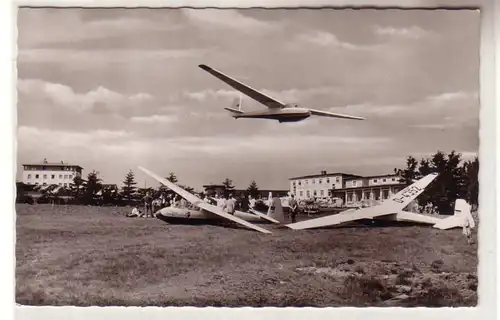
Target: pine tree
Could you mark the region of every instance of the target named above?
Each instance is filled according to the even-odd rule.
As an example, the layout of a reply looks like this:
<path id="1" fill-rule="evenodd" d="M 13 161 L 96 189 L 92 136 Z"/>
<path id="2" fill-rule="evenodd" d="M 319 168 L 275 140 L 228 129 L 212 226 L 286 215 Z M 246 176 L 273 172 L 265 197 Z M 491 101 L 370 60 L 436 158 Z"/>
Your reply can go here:
<path id="1" fill-rule="evenodd" d="M 122 194 L 124 198 L 128 201 L 131 199 L 132 195 L 136 189 L 135 185 L 137 184 L 134 173 L 133 173 L 131 169 L 127 174 L 124 181 L 123 182 L 124 186 L 122 188 Z"/>
<path id="2" fill-rule="evenodd" d="M 254 181 L 253 180 L 247 189 L 247 191 L 251 197 L 255 199 L 257 198 L 259 194 L 259 190 L 256 182 Z"/>
<path id="3" fill-rule="evenodd" d="M 89 173 L 87 177 L 87 181 L 84 195 L 85 201 L 87 204 L 94 203 L 94 197 L 97 193 L 102 188 L 101 179 L 97 177 L 99 173 L 94 170 L 93 171 Z"/>

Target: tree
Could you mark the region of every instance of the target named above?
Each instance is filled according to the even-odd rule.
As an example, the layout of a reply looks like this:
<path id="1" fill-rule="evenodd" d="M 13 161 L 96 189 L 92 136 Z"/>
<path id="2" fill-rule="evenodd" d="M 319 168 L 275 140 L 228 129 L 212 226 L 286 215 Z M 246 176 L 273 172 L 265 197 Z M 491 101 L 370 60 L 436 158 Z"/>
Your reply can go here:
<path id="1" fill-rule="evenodd" d="M 176 176 L 173 172 L 170 172 L 169 175 L 169 177 L 165 178 L 169 181 L 173 183 L 177 183 L 178 181 L 177 177 Z"/>
<path id="2" fill-rule="evenodd" d="M 73 182 L 71 185 L 72 190 L 74 199 L 77 201 L 80 199 L 81 195 L 80 191 L 84 185 L 85 183 L 85 181 L 78 175 L 77 175 L 73 178 Z"/>
<path id="3" fill-rule="evenodd" d="M 259 190 L 256 182 L 254 181 L 253 180 L 247 189 L 247 191 L 252 198 L 256 199 L 259 195 Z"/>
<path id="4" fill-rule="evenodd" d="M 100 191 L 102 187 L 101 180 L 98 176 L 99 173 L 94 170 L 88 174 L 87 178 L 87 182 L 84 195 L 85 202 L 88 204 L 94 203 L 94 198 L 98 191 Z"/>
<path id="5" fill-rule="evenodd" d="M 224 187 L 224 196 L 226 197 L 230 196 L 229 195 L 234 189 L 235 188 L 232 183 L 234 182 L 228 178 L 226 178 L 222 184 Z"/>
<path id="6" fill-rule="evenodd" d="M 128 201 L 130 201 L 133 193 L 134 193 L 136 189 L 135 185 L 138 183 L 135 180 L 135 176 L 132 170 L 130 170 L 127 174 L 124 181 L 123 182 L 124 186 L 122 188 L 122 194 L 124 198 Z"/>
<path id="7" fill-rule="evenodd" d="M 404 183 L 404 184 L 408 185 L 412 184 L 414 179 L 416 179 L 418 174 L 417 170 L 418 164 L 417 160 L 413 157 L 409 156 L 406 161 L 407 167 L 404 169 L 399 169 L 395 168 L 394 171 L 399 177 L 400 175 L 400 183 Z"/>
<path id="8" fill-rule="evenodd" d="M 464 181 L 466 197 L 471 205 L 476 206 L 478 205 L 479 187 L 479 183 L 478 179 L 479 175 L 479 161 L 477 156 L 473 161 L 468 161 L 463 164 L 463 170 L 462 172 L 464 177 Z"/>
<path id="9" fill-rule="evenodd" d="M 470 203 L 474 201 L 472 199 L 474 191 L 474 181 L 477 181 L 477 174 L 474 174 L 475 166 L 470 164 L 459 165 L 462 161 L 460 153 L 453 151 L 447 155 L 443 151 L 438 151 L 426 159 L 421 159 L 420 164 L 412 157 L 407 157 L 407 169 L 395 169 L 396 173 L 401 175 L 403 183 L 410 184 L 410 178 L 417 179 L 433 172 L 438 173 L 438 177 L 433 181 L 417 199 L 421 208 L 430 204 L 442 214 L 449 214 L 453 213 L 453 209 L 456 199 L 461 198 L 465 199 Z M 467 173 L 469 169 L 470 174 Z"/>

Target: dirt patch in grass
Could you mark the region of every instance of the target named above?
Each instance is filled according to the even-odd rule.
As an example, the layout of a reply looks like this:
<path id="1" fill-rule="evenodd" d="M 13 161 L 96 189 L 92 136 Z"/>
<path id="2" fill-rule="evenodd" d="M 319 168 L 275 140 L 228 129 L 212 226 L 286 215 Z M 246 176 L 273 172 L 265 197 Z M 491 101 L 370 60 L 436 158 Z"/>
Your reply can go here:
<path id="1" fill-rule="evenodd" d="M 102 207 L 34 205 L 17 205 L 16 282 L 16 302 L 26 305 L 131 306 L 228 306 L 232 307 L 299 306 L 472 306 L 477 304 L 477 242 L 469 246 L 459 230 L 442 231 L 426 227 L 355 227 L 297 231 L 266 225 L 274 234 L 266 235 L 247 230 L 209 225 L 169 225 L 157 219 L 127 218 L 114 207 Z"/>

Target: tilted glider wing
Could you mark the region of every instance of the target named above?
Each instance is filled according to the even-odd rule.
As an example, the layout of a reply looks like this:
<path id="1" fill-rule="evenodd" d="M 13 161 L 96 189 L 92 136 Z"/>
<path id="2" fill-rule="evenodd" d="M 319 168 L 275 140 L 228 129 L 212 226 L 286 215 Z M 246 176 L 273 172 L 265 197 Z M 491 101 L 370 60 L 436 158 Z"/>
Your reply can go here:
<path id="1" fill-rule="evenodd" d="M 330 117 L 347 119 L 358 120 L 365 120 L 365 118 L 347 115 L 342 114 L 334 113 L 323 111 L 311 109 L 308 110 L 312 113 L 311 114 L 318 116 Z"/>
<path id="2" fill-rule="evenodd" d="M 255 230 L 264 233 L 271 233 L 270 231 L 254 225 L 248 222 L 225 212 L 220 208 L 209 204 L 201 200 L 201 199 L 166 179 L 165 179 L 142 167 L 139 167 L 139 169 L 158 181 L 194 205 L 200 208 L 208 211 L 219 216 L 227 219 Z"/>
<path id="3" fill-rule="evenodd" d="M 409 186 L 405 188 L 388 199 L 384 200 L 381 204 L 376 206 L 354 210 L 348 210 L 341 213 L 324 217 L 299 222 L 287 225 L 292 229 L 306 229 L 322 227 L 340 224 L 341 223 L 364 219 L 371 219 L 380 216 L 392 214 L 397 214 L 403 210 L 408 204 L 421 194 L 430 183 L 437 177 L 437 173 L 431 173 Z"/>
<path id="4" fill-rule="evenodd" d="M 246 85 L 228 76 L 221 72 L 206 65 L 202 64 L 199 67 L 232 87 L 269 108 L 284 108 L 285 104 Z"/>

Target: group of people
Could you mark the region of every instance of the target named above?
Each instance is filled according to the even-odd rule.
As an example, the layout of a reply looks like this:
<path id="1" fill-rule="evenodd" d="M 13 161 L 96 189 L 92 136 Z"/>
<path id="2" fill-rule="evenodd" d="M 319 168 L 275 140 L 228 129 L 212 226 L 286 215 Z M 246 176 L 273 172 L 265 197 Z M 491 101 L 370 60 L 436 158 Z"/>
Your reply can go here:
<path id="1" fill-rule="evenodd" d="M 141 211 L 137 205 L 133 207 L 132 212 L 126 215 L 129 217 L 154 217 L 154 213 L 158 209 L 170 206 L 180 208 L 192 208 L 193 205 L 180 196 L 171 194 L 166 195 L 162 194 L 156 199 L 151 195 L 151 192 L 147 192 L 145 196 L 141 200 L 144 205 L 144 212 Z M 198 194 L 201 200 L 219 207 L 225 212 L 229 214 L 233 215 L 237 209 L 247 213 L 251 209 L 255 208 L 257 200 L 250 195 L 246 195 L 239 199 L 236 199 L 231 193 L 226 197 L 220 197 L 216 195 L 213 197 L 208 197 L 205 193 Z M 298 213 L 298 203 L 292 194 L 287 204 L 290 206 L 290 214 L 292 223 L 296 222 L 296 217 Z"/>

